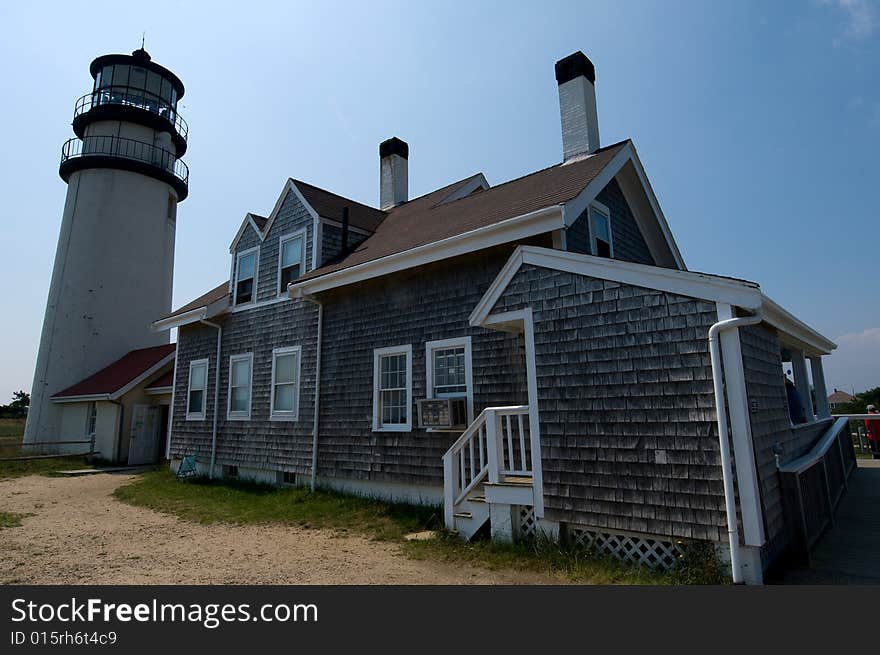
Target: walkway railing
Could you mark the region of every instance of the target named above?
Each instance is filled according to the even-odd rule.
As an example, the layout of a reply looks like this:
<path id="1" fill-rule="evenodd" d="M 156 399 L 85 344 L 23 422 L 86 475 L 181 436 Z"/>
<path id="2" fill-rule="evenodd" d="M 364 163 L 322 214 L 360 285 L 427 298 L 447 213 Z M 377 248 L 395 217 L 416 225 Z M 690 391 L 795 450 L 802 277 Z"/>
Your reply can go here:
<path id="1" fill-rule="evenodd" d="M 874 430 L 880 435 L 880 415 L 876 414 L 832 414 L 833 418 L 847 418 L 850 422 L 850 429 L 854 447 L 857 448 L 859 453 L 864 454 L 871 452 L 871 446 L 867 437 L 866 428 L 864 424 L 865 420 L 877 422 Z"/>
<path id="2" fill-rule="evenodd" d="M 63 145 L 61 161 L 62 166 L 69 160 L 82 157 L 114 157 L 131 160 L 152 166 L 168 172 L 187 186 L 189 173 L 187 165 L 172 152 L 137 140 L 113 136 L 88 136 L 81 140 L 77 138 L 70 139 Z"/>
<path id="3" fill-rule="evenodd" d="M 157 95 L 142 89 L 125 86 L 111 86 L 98 89 L 79 98 L 75 106 L 74 119 L 88 112 L 97 107 L 107 105 L 116 105 L 136 108 L 149 112 L 167 120 L 185 141 L 188 135 L 188 126 L 186 122 L 169 102 Z"/>
<path id="4" fill-rule="evenodd" d="M 507 476 L 532 476 L 532 457 L 528 427 L 528 405 L 485 408 L 443 456 L 444 474 L 444 513 L 446 526 L 453 530 L 455 507 L 462 502 L 483 482 L 497 483 Z"/>
<path id="5" fill-rule="evenodd" d="M 792 461 L 778 465 L 786 508 L 786 513 L 789 518 L 793 547 L 808 559 L 811 549 L 827 527 L 833 524 L 835 508 L 847 486 L 847 479 L 857 464 L 846 418 L 837 418 L 809 453 Z"/>

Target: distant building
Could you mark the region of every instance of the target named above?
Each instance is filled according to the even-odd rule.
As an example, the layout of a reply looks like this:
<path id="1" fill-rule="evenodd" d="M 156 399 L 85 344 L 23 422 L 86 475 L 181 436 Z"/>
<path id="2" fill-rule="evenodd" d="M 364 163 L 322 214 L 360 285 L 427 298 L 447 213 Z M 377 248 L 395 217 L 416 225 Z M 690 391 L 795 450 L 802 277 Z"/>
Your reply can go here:
<path id="1" fill-rule="evenodd" d="M 835 411 L 840 405 L 846 404 L 852 401 L 854 397 L 850 394 L 841 390 L 835 389 L 833 393 L 828 396 L 828 404 L 831 411 Z"/>

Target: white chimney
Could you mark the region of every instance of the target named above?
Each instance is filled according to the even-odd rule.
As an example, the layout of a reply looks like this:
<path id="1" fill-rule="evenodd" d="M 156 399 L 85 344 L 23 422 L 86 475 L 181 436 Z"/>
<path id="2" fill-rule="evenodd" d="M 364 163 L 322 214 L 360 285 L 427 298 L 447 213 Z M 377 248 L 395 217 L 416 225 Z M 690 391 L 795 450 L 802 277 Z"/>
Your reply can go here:
<path id="1" fill-rule="evenodd" d="M 395 136 L 381 143 L 379 147 L 380 163 L 380 209 L 387 210 L 408 201 L 408 144 Z"/>
<path id="2" fill-rule="evenodd" d="M 567 161 L 576 157 L 593 153 L 599 148 L 599 136 L 595 86 L 595 72 L 593 64 L 582 52 L 578 51 L 560 60 L 555 65 L 555 72 L 558 85 L 563 145 L 563 160 Z"/>

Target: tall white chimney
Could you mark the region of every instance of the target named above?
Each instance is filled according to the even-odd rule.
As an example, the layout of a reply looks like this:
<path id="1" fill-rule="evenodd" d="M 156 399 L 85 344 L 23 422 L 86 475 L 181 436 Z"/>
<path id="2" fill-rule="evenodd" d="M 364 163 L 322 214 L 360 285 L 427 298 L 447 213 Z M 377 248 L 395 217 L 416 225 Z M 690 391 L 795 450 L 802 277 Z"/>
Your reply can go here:
<path id="1" fill-rule="evenodd" d="M 563 145 L 563 160 L 567 161 L 576 157 L 593 153 L 599 148 L 599 136 L 595 86 L 595 70 L 592 63 L 582 52 L 578 51 L 558 61 L 555 65 L 555 74 L 558 85 Z"/>
<path id="2" fill-rule="evenodd" d="M 379 147 L 380 163 L 380 209 L 387 210 L 408 201 L 408 144 L 395 136 L 381 143 Z"/>

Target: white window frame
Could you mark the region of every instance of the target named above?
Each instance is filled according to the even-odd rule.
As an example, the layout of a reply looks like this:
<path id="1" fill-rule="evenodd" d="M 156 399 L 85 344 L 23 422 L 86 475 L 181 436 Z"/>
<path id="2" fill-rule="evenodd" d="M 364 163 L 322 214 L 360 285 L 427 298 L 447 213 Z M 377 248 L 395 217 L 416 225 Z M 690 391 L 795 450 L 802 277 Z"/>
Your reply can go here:
<path id="1" fill-rule="evenodd" d="M 199 420 L 204 420 L 206 416 L 207 391 L 209 372 L 209 358 L 194 360 L 190 361 L 187 388 L 187 397 L 186 420 L 190 421 Z M 205 365 L 205 384 L 202 390 L 203 394 L 202 398 L 203 400 L 201 412 L 192 412 L 190 406 L 190 392 L 192 388 L 192 374 L 193 368 L 200 365 Z"/>
<path id="2" fill-rule="evenodd" d="M 437 350 L 464 346 L 466 393 L 456 397 L 466 397 L 468 421 L 469 426 L 474 419 L 473 382 L 472 357 L 472 340 L 471 336 L 462 337 L 426 342 L 425 347 L 426 375 L 426 396 L 429 400 L 434 398 L 433 369 L 433 352 Z"/>
<path id="3" fill-rule="evenodd" d="M 249 420 L 251 416 L 253 377 L 253 352 L 233 355 L 229 357 L 227 400 L 227 420 Z M 238 361 L 248 361 L 249 366 L 248 387 L 249 392 L 248 401 L 248 409 L 245 411 L 231 411 L 232 384 L 232 373 L 233 363 Z"/>
<path id="4" fill-rule="evenodd" d="M 596 246 L 596 236 L 594 232 L 592 219 L 594 210 L 601 214 L 606 218 L 608 226 L 609 242 L 609 258 L 614 258 L 614 238 L 612 226 L 611 213 L 608 207 L 597 201 L 592 201 L 588 207 L 588 214 L 587 214 L 590 239 L 590 251 L 593 256 L 598 256 Z"/>
<path id="5" fill-rule="evenodd" d="M 298 421 L 299 400 L 301 385 L 302 357 L 301 346 L 291 346 L 272 349 L 272 367 L 270 393 L 270 420 L 275 421 Z M 276 410 L 274 405 L 276 378 L 276 360 L 279 355 L 287 355 L 289 354 L 296 354 L 297 359 L 296 364 L 296 376 L 294 396 L 294 403 L 292 411 Z"/>
<path id="6" fill-rule="evenodd" d="M 303 275 L 305 271 L 306 251 L 306 242 L 307 232 L 305 228 L 286 234 L 280 236 L 278 249 L 277 266 L 276 287 L 279 297 L 288 295 L 286 289 L 280 289 L 281 284 L 282 262 L 282 252 L 284 243 L 299 238 L 302 240 L 301 253 L 301 258 L 299 266 L 299 273 L 298 277 Z"/>
<path id="7" fill-rule="evenodd" d="M 232 279 L 233 306 L 239 305 L 237 296 L 239 279 L 238 279 L 240 267 L 239 268 L 240 260 L 244 257 L 254 253 L 254 260 L 255 258 L 252 297 L 250 301 L 240 304 L 247 305 L 257 302 L 259 274 L 260 247 L 256 246 L 236 253 Z"/>
<path id="8" fill-rule="evenodd" d="M 85 438 L 94 439 L 97 431 L 97 401 L 92 401 L 87 404 L 86 422 L 85 431 Z M 91 421 L 93 409 L 94 411 L 95 421 L 94 425 L 91 425 L 92 421 Z"/>
<path id="9" fill-rule="evenodd" d="M 373 410 L 373 432 L 412 432 L 412 408 L 413 404 L 412 391 L 412 344 L 374 349 Z M 380 404 L 381 400 L 380 383 L 380 365 L 381 357 L 389 355 L 402 355 L 406 355 L 406 368 L 407 420 L 405 424 L 394 424 L 384 425 L 381 421 L 381 411 Z"/>

